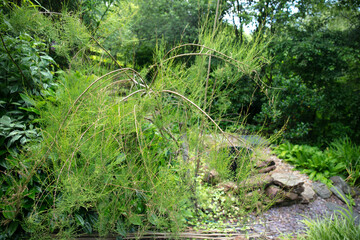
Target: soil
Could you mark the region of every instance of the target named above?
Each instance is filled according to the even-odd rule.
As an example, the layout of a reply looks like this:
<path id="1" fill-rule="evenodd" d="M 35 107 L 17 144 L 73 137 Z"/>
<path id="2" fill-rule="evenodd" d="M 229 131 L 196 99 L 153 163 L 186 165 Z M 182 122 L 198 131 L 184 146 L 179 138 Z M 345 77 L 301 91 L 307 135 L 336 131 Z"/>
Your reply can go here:
<path id="1" fill-rule="evenodd" d="M 267 239 L 277 239 L 282 236 L 291 236 L 295 237 L 299 234 L 305 233 L 306 229 L 306 225 L 301 221 L 305 219 L 314 219 L 328 217 L 333 213 L 326 205 L 327 202 L 332 202 L 345 207 L 347 206 L 334 195 L 327 199 L 322 199 L 316 195 L 313 201 L 307 204 L 295 204 L 291 206 L 277 207 L 273 207 L 268 210 L 259 216 L 251 216 L 251 219 L 248 230 L 250 234 L 258 234 L 262 235 Z M 277 168 L 273 172 L 290 172 L 304 181 L 304 185 L 311 186 L 312 182 L 306 174 L 302 174 L 298 171 L 293 171 L 294 167 L 278 158 L 276 156 L 270 155 L 271 160 L 275 161 Z M 353 210 L 360 214 L 360 199 L 358 196 L 355 200 L 356 205 Z M 270 153 L 268 149 L 267 151 L 268 155 Z"/>

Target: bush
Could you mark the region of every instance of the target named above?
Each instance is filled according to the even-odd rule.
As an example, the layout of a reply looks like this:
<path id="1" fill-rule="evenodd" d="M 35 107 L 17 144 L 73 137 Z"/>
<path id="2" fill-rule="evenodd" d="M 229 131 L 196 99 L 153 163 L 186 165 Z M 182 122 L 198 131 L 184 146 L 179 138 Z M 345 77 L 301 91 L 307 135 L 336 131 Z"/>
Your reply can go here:
<path id="1" fill-rule="evenodd" d="M 193 66 L 187 67 L 182 61 L 174 62 L 173 59 L 184 57 L 176 54 L 175 50 L 165 55 L 162 50 L 157 51 L 158 66 L 156 75 L 151 85 L 147 84 L 142 75 L 132 69 L 127 68 L 115 70 L 99 77 L 88 72 L 96 72 L 97 68 L 84 66 L 81 70 L 62 73 L 63 83 L 57 91 L 57 101 L 37 99 L 35 105 L 41 116 L 41 131 L 43 138 L 41 143 L 29 144 L 23 152 L 9 161 L 10 167 L 4 170 L 1 200 L 4 204 L 0 206 L 3 213 L 2 220 L 4 224 L 3 236 L 9 237 L 24 232 L 35 238 L 47 237 L 55 232 L 58 237 L 69 238 L 80 234 L 98 232 L 102 237 L 112 231 L 124 237 L 128 232 L 139 232 L 153 228 L 175 232 L 184 228 L 187 221 L 195 216 L 194 208 L 207 205 L 208 199 L 201 198 L 201 188 L 196 180 L 199 174 L 200 161 L 216 155 L 217 148 L 208 150 L 204 144 L 205 133 L 223 132 L 218 125 L 201 107 L 205 108 L 213 99 L 209 96 L 205 102 L 206 85 L 204 81 L 209 74 L 205 63 L 209 60 L 208 55 L 201 55 L 201 48 Z M 232 64 L 242 75 L 241 70 L 251 72 L 246 66 L 215 50 L 212 57 L 226 58 L 222 66 Z M 237 173 L 237 180 L 242 180 L 249 175 L 248 167 L 249 161 L 244 161 Z M 238 207 L 226 207 L 233 213 L 257 202 L 233 201 Z M 189 146 L 187 160 L 182 157 L 183 134 L 187 135 Z M 219 41 L 217 46 L 211 46 L 221 50 L 225 39 L 220 37 L 211 43 Z M 217 191 L 218 199 L 226 199 L 225 194 Z M 222 177 L 228 177 L 228 172 L 221 168 Z M 217 161 L 231 161 L 227 158 L 216 158 Z M 245 198 L 245 193 L 241 192 L 239 198 Z"/>
<path id="2" fill-rule="evenodd" d="M 8 151 L 18 151 L 18 146 L 23 145 L 35 138 L 39 137 L 39 134 L 35 127 L 39 112 L 35 107 L 35 102 L 32 98 L 41 96 L 50 100 L 55 93 L 57 85 L 54 80 L 54 73 L 55 61 L 44 52 L 46 46 L 41 42 L 35 40 L 27 34 L 22 34 L 18 37 L 6 36 L 2 37 L 3 43 L 0 49 L 0 61 L 2 66 L 0 70 L 0 101 L 1 105 L 0 114 L 0 129 L 1 155 L 0 162 L 4 165 L 4 159 Z"/>
<path id="3" fill-rule="evenodd" d="M 347 137 L 344 138 L 335 140 L 330 145 L 329 151 L 332 156 L 340 162 L 344 163 L 346 166 L 347 176 L 347 180 L 350 184 L 354 185 L 359 184 L 360 176 L 360 146 L 353 144 L 351 140 Z"/>

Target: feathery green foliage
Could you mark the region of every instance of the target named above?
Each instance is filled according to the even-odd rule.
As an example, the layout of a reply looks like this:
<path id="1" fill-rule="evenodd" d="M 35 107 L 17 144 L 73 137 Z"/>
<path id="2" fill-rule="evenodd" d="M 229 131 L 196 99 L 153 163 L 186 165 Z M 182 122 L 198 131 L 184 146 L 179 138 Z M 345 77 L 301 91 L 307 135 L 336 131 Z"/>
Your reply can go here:
<path id="1" fill-rule="evenodd" d="M 210 36 L 208 32 L 204 32 L 203 39 L 205 45 L 197 45 L 197 51 L 183 54 L 177 54 L 176 48 L 166 54 L 160 45 L 156 53 L 158 62 L 152 79 L 146 81 L 141 74 L 130 68 L 118 69 L 98 77 L 104 70 L 93 65 L 89 74 L 78 72 L 61 73 L 61 87 L 57 92 L 57 101 L 38 101 L 37 107 L 42 121 L 41 129 L 43 140 L 40 144 L 29 145 L 14 161 L 23 163 L 6 170 L 8 175 L 13 177 L 6 180 L 6 193 L 2 194 L 4 216 L 9 222 L 8 229 L 13 222 L 21 222 L 16 231 L 30 233 L 33 238 L 45 238 L 56 231 L 58 237 L 68 237 L 80 234 L 97 232 L 103 236 L 110 232 L 115 232 L 124 237 L 128 231 L 142 231 L 155 228 L 177 232 L 185 227 L 186 222 L 192 222 L 206 208 L 209 200 L 201 196 L 204 187 L 199 186 L 200 166 L 206 164 L 216 168 L 220 166 L 219 171 L 221 179 L 231 179 L 230 169 L 223 166 L 230 166 L 232 160 L 228 157 L 216 157 L 216 161 L 210 158 L 216 155 L 218 148 L 208 148 L 205 143 L 206 134 L 224 133 L 208 113 L 215 94 L 221 96 L 221 89 L 214 80 L 212 88 L 217 90 L 210 95 L 208 80 L 219 77 L 216 73 L 221 68 L 232 68 L 233 76 L 250 75 L 258 69 L 256 43 L 245 50 L 233 48 L 232 57 L 222 52 L 229 47 L 226 43 L 226 38 Z M 211 208 L 214 213 L 221 208 L 222 214 L 213 217 L 221 218 L 234 214 L 245 214 L 256 201 L 232 200 L 235 206 L 225 205 L 223 201 Z M 235 179 L 240 182 L 249 176 L 252 164 L 249 158 L 238 156 L 238 167 Z M 183 138 L 184 133 L 187 137 L 189 159 L 184 159 Z M 240 191 L 235 198 L 244 199 L 246 193 Z M 193 57 L 194 64 L 188 67 L 186 61 Z M 217 61 L 213 69 L 207 67 L 213 61 Z M 219 192 L 221 199 L 229 198 L 223 193 Z M 27 205 L 21 205 L 25 200 L 29 201 Z M 244 146 L 250 147 L 246 142 Z"/>

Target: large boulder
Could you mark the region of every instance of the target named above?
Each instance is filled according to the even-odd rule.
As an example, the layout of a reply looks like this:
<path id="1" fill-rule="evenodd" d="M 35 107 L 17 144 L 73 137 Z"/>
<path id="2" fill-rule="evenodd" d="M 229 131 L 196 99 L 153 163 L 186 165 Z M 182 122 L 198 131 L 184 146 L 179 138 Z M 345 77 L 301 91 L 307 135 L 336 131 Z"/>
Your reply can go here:
<path id="1" fill-rule="evenodd" d="M 298 194 L 291 192 L 289 192 L 285 191 L 278 186 L 274 185 L 270 185 L 272 186 L 267 187 L 265 191 L 265 193 L 269 198 L 272 201 L 274 201 L 275 205 L 285 206 L 289 205 L 303 201 L 303 198 Z"/>
<path id="2" fill-rule="evenodd" d="M 350 203 L 349 199 L 347 198 L 345 194 L 342 190 L 342 189 L 336 186 L 332 186 L 330 189 L 331 192 L 339 199 L 345 203 Z"/>
<path id="3" fill-rule="evenodd" d="M 301 194 L 304 190 L 304 182 L 296 176 L 290 173 L 283 173 L 277 172 L 279 173 L 274 173 L 270 176 L 274 179 L 273 182 L 274 184 L 280 187 L 285 190 L 285 191 L 290 192 L 297 194 Z"/>
<path id="4" fill-rule="evenodd" d="M 310 186 L 306 186 L 305 185 L 304 190 L 301 194 L 301 195 L 303 199 L 302 203 L 308 203 L 312 200 L 314 199 L 316 193 L 315 192 Z"/>
<path id="5" fill-rule="evenodd" d="M 332 194 L 331 192 L 326 185 L 326 184 L 319 182 L 321 181 L 317 181 L 312 184 L 313 189 L 321 198 L 325 199 L 330 198 L 331 194 Z"/>
<path id="6" fill-rule="evenodd" d="M 333 182 L 333 186 L 339 188 L 337 189 L 341 189 L 343 193 L 347 194 L 351 194 L 351 189 L 349 185 L 345 182 L 345 180 L 339 176 L 334 176 L 329 179 Z"/>

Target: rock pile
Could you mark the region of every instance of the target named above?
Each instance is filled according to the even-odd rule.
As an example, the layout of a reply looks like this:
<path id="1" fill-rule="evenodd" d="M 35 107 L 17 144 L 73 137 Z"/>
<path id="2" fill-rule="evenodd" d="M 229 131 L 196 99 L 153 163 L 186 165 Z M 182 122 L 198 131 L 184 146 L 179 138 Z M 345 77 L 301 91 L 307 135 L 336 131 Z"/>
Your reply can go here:
<path id="1" fill-rule="evenodd" d="M 207 170 L 202 181 L 221 188 L 226 192 L 231 192 L 238 193 L 240 189 L 245 190 L 248 196 L 252 196 L 254 192 L 261 193 L 265 196 L 263 204 L 267 204 L 271 203 L 275 206 L 286 206 L 299 203 L 306 204 L 313 200 L 316 194 L 323 199 L 327 199 L 333 194 L 345 203 L 350 201 L 349 200 L 346 195 L 358 196 L 360 193 L 358 189 L 350 187 L 340 176 L 330 177 L 334 185 L 330 188 L 326 185 L 318 181 L 317 182 L 313 182 L 311 187 L 304 184 L 304 181 L 290 172 L 273 172 L 276 168 L 275 162 L 271 160 L 258 162 L 255 166 L 257 173 L 245 180 L 239 183 L 231 182 L 220 182 L 219 174 L 214 170 Z"/>
<path id="2" fill-rule="evenodd" d="M 272 173 L 276 168 L 275 162 L 271 160 L 258 162 L 255 167 L 257 173 L 245 180 L 239 183 L 231 182 L 220 183 L 219 174 L 214 170 L 207 170 L 204 175 L 203 182 L 213 185 L 217 185 L 219 188 L 223 188 L 225 192 L 231 192 L 237 193 L 239 189 L 245 190 L 250 197 L 255 192 L 261 192 L 267 198 L 264 198 L 264 204 L 274 203 L 281 206 L 294 204 L 297 203 L 307 203 L 314 198 L 315 192 L 311 189 L 305 187 L 303 181 L 293 174 L 277 172 Z"/>

